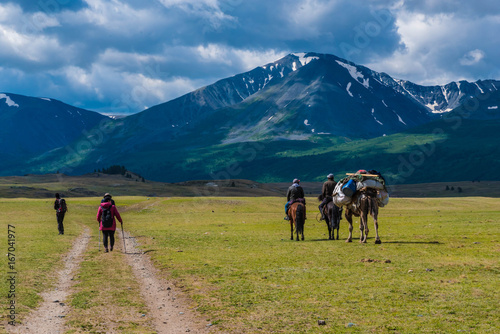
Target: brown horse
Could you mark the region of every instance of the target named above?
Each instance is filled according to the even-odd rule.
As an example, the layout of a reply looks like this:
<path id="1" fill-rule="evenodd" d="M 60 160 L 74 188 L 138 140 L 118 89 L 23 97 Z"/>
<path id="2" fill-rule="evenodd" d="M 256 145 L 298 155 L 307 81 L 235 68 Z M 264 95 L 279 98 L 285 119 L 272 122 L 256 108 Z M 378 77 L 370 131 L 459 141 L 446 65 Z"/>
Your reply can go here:
<path id="1" fill-rule="evenodd" d="M 288 215 L 290 219 L 291 233 L 291 240 L 293 240 L 293 233 L 295 227 L 296 235 L 296 240 L 299 241 L 299 234 L 301 234 L 301 239 L 304 240 L 304 231 L 305 217 L 306 209 L 305 205 L 299 202 L 295 202 L 289 207 Z"/>
<path id="2" fill-rule="evenodd" d="M 352 202 L 346 206 L 345 216 L 349 224 L 349 236 L 346 242 L 352 242 L 352 231 L 353 229 L 352 216 L 360 217 L 360 229 L 361 233 L 360 238 L 360 243 L 366 243 L 369 230 L 368 227 L 368 213 L 372 216 L 374 220 L 375 231 L 376 235 L 375 244 L 382 244 L 378 234 L 378 211 L 377 194 L 376 190 L 368 188 L 363 188 L 355 193 L 352 199 Z"/>

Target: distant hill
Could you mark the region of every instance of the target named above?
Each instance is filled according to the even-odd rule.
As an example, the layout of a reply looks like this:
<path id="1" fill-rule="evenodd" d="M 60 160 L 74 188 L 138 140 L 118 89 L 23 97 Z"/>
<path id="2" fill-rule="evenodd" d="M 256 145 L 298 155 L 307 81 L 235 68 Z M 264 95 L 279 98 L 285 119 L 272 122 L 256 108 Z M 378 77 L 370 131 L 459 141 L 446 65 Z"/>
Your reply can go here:
<path id="1" fill-rule="evenodd" d="M 93 129 L 108 118 L 98 113 L 74 107 L 57 100 L 46 98 L 38 98 L 9 93 L 0 93 L 0 170 L 11 169 L 9 170 L 23 169 L 19 165 L 27 160 L 55 149 L 60 149 L 70 144 Z"/>

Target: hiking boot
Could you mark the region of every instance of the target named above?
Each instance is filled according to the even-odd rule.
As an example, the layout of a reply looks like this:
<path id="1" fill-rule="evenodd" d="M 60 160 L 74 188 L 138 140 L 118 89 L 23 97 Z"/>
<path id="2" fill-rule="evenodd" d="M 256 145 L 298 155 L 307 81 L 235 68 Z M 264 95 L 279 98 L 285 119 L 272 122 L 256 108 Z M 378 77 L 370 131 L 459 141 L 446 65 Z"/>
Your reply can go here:
<path id="1" fill-rule="evenodd" d="M 105 248 L 105 252 L 108 252 L 108 248 Z"/>
<path id="2" fill-rule="evenodd" d="M 110 247 L 110 251 L 113 251 L 113 247 Z"/>
<path id="3" fill-rule="evenodd" d="M 290 220 L 290 219 L 287 215 L 286 217 L 285 215 L 284 220 Z"/>

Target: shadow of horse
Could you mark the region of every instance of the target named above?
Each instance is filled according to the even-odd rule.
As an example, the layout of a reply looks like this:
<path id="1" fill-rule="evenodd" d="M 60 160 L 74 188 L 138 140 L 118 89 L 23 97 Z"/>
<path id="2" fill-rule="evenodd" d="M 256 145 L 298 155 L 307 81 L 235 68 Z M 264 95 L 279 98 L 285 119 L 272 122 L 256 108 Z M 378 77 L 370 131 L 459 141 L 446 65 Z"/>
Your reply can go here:
<path id="1" fill-rule="evenodd" d="M 294 202 L 290 207 L 288 213 L 290 219 L 291 235 L 291 240 L 295 239 L 293 236 L 294 228 L 296 233 L 296 240 L 299 241 L 299 234 L 301 234 L 301 240 L 304 240 L 304 233 L 305 217 L 306 209 L 305 205 L 299 202 Z"/>

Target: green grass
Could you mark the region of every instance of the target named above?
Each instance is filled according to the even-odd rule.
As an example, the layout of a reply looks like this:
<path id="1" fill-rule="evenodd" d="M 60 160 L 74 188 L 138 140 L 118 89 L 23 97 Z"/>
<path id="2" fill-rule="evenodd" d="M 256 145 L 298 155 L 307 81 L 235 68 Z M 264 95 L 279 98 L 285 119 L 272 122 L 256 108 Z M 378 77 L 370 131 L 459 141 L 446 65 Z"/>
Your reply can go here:
<path id="1" fill-rule="evenodd" d="M 289 227 L 282 219 L 282 199 L 243 198 L 211 199 L 174 199 L 155 201 L 146 211 L 128 212 L 129 227 L 149 251 L 157 265 L 180 282 L 198 303 L 199 310 L 206 313 L 222 328 L 234 332 L 330 333 L 335 332 L 426 332 L 468 330 L 475 332 L 494 332 L 499 329 L 497 322 L 500 313 L 495 306 L 499 296 L 499 219 L 498 200 L 481 198 L 426 200 L 397 199 L 381 210 L 380 231 L 383 245 L 374 245 L 373 227 L 368 244 L 325 240 L 325 224 L 315 222 L 315 202 L 310 198 L 305 242 L 289 241 Z M 347 238 L 347 227 L 344 219 L 341 224 L 342 239 Z M 317 319 L 327 319 L 327 326 L 317 326 Z M 350 322 L 356 325 L 345 329 Z"/>
<path id="2" fill-rule="evenodd" d="M 78 212 L 77 208 L 72 206 L 65 220 L 65 236 L 58 235 L 56 216 L 53 207 L 53 200 L 23 199 L 0 199 L 0 221 L 3 232 L 0 236 L 0 242 L 3 250 L 2 254 L 6 255 L 8 250 L 7 233 L 9 224 L 13 227 L 15 238 L 15 264 L 14 271 L 17 272 L 16 279 L 16 311 L 23 316 L 31 308 L 35 307 L 41 299 L 37 294 L 54 286 L 53 274 L 54 269 L 61 264 L 61 255 L 68 251 L 76 237 L 82 232 L 81 217 L 72 211 Z M 0 284 L 4 303 L 11 300 L 7 298 L 8 285 L 6 279 L 1 279 Z M 8 257 L 2 256 L 0 264 L 4 274 L 8 272 Z"/>
<path id="3" fill-rule="evenodd" d="M 211 321 L 215 328 L 232 333 L 446 333 L 462 331 L 477 333 L 495 333 L 500 331 L 498 301 L 500 297 L 500 200 L 487 198 L 392 199 L 388 206 L 381 209 L 379 218 L 381 245 L 374 245 L 373 225 L 370 219 L 368 244 L 357 243 L 359 224 L 355 224 L 353 243 L 345 243 L 348 228 L 344 218 L 341 222 L 341 241 L 326 241 L 326 225 L 316 221 L 317 201 L 308 197 L 308 218 L 305 228 L 305 241 L 290 241 L 290 227 L 283 219 L 283 198 L 172 198 L 118 197 L 117 202 L 126 227 L 138 240 L 165 277 L 171 279 L 189 295 L 203 318 Z M 123 332 L 149 333 L 148 324 L 137 320 L 138 310 L 143 311 L 142 300 L 123 295 L 123 286 L 136 291 L 137 287 L 120 253 L 113 253 L 112 261 L 104 263 L 94 244 L 87 250 L 70 303 L 74 310 L 67 319 L 73 331 L 100 331 L 99 321 L 83 321 L 101 312 L 109 299 L 114 300 L 120 316 L 128 321 L 115 325 L 124 327 Z M 34 216 L 16 224 L 20 239 L 34 239 L 23 251 L 24 260 L 19 259 L 19 272 L 27 279 L 18 299 L 19 304 L 26 310 L 36 304 L 36 299 L 26 297 L 50 287 L 49 273 L 57 269 L 62 253 L 70 247 L 68 242 L 48 247 L 52 232 L 40 235 L 52 219 L 53 211 L 43 208 L 50 202 L 39 200 L 1 200 L 1 208 L 11 219 L 21 202 Z M 76 221 L 68 224 L 67 230 L 77 236 L 85 223 L 94 230 L 95 210 L 97 198 L 67 201 Z M 48 261 L 43 270 L 29 270 L 38 261 Z M 47 276 L 42 286 L 37 285 L 36 275 Z M 101 291 L 101 283 L 108 275 L 116 285 L 105 283 Z M 318 326 L 318 320 L 326 320 L 326 326 Z M 45 257 L 36 256 L 44 249 Z M 6 287 L 2 281 L 2 294 Z"/>

